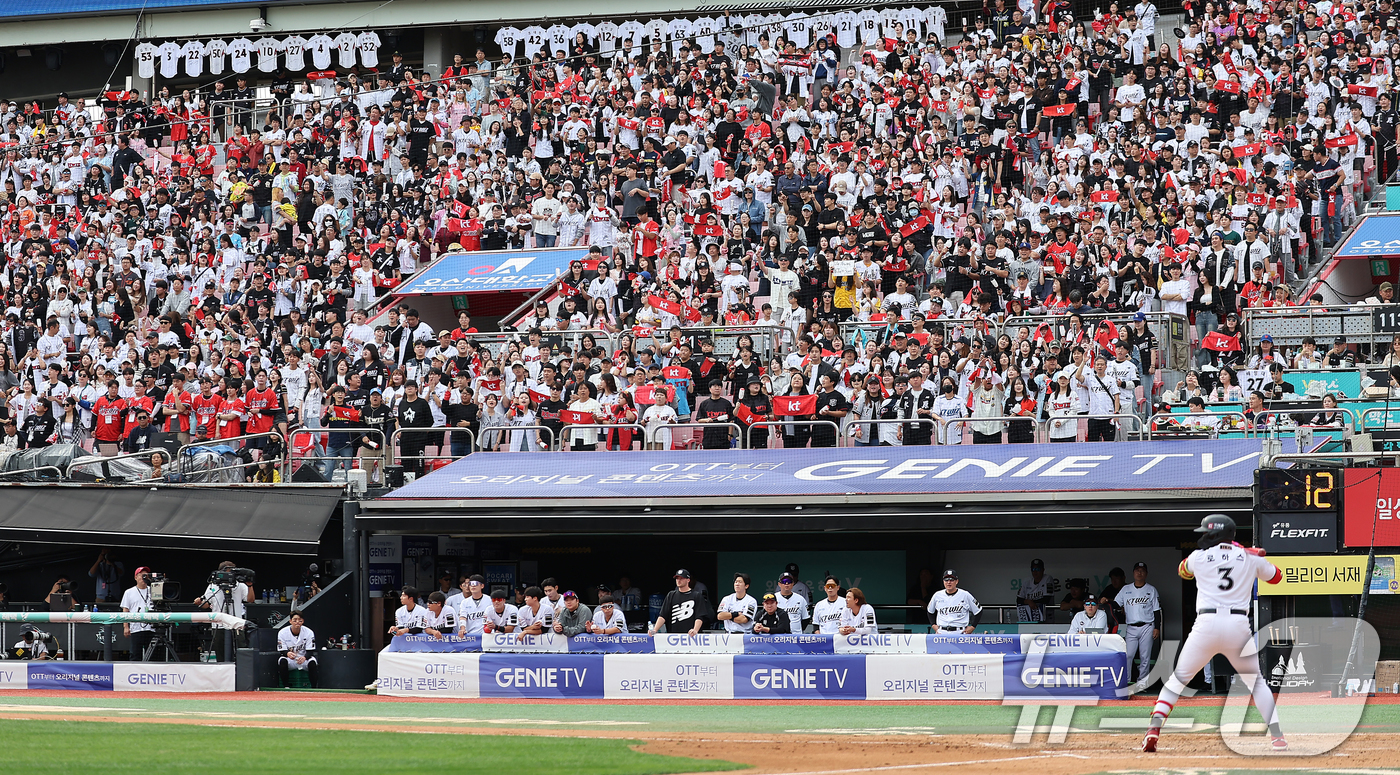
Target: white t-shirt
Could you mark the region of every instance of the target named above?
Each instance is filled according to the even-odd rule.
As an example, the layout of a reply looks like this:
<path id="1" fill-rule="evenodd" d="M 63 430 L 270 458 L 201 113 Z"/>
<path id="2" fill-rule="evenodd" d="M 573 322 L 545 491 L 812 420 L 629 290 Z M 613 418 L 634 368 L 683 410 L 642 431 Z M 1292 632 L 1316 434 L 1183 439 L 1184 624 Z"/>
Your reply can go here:
<path id="1" fill-rule="evenodd" d="M 730 612 L 747 617 L 747 621 L 741 624 L 730 619 L 724 621 L 726 632 L 735 633 L 753 633 L 753 622 L 758 606 L 756 599 L 753 595 L 747 594 L 741 599 L 737 597 L 735 592 L 723 597 L 717 612 Z"/>
<path id="2" fill-rule="evenodd" d="M 940 627 L 951 627 L 964 628 L 970 625 L 972 615 L 980 613 L 982 608 L 973 595 L 963 589 L 957 589 L 951 596 L 944 588 L 933 595 L 927 607 L 927 612 L 936 614 L 936 624 Z"/>
<path id="3" fill-rule="evenodd" d="M 257 40 L 254 45 L 258 55 L 258 70 L 269 74 L 277 69 L 278 59 L 278 53 L 284 46 L 284 42 L 268 37 L 264 37 Z"/>
<path id="4" fill-rule="evenodd" d="M 132 613 L 145 613 L 150 609 L 151 597 L 151 591 L 149 587 L 143 589 L 133 586 L 125 591 L 122 598 L 121 606 L 124 611 Z M 129 624 L 129 628 L 132 633 L 143 631 L 151 631 L 155 628 L 151 625 L 143 623 L 134 622 Z"/>
<path id="5" fill-rule="evenodd" d="M 232 70 L 237 73 L 245 73 L 251 68 L 251 56 L 254 50 L 253 42 L 245 38 L 238 38 L 229 43 L 227 49 L 230 59 L 230 65 Z"/>
<path id="6" fill-rule="evenodd" d="M 813 622 L 817 632 L 824 634 L 837 634 L 842 622 L 843 615 L 847 608 L 845 601 L 839 598 L 834 601 L 824 599 L 816 603 L 813 614 Z"/>
<path id="7" fill-rule="evenodd" d="M 1086 611 L 1077 612 L 1072 620 L 1068 630 L 1068 634 L 1081 634 L 1093 630 L 1106 633 L 1108 624 L 1106 613 L 1102 610 L 1098 610 L 1093 618 L 1089 617 Z"/>
<path id="8" fill-rule="evenodd" d="M 516 50 L 523 37 L 522 33 L 518 28 L 512 27 L 501 27 L 496 34 L 494 39 L 497 44 L 505 54 L 513 58 L 516 56 Z"/>
<path id="9" fill-rule="evenodd" d="M 865 634 L 873 634 L 878 631 L 875 613 L 872 606 L 868 604 L 861 604 L 859 612 L 852 612 L 849 607 L 842 601 L 842 614 L 840 622 L 840 627 L 854 627 L 856 633 Z"/>
<path id="10" fill-rule="evenodd" d="M 780 592 L 775 595 L 778 609 L 783 611 L 789 615 L 791 633 L 800 633 L 803 629 L 803 624 L 807 611 L 807 600 L 801 595 L 795 592 L 790 596 L 786 597 Z"/>
<path id="11" fill-rule="evenodd" d="M 180 49 L 185 61 L 186 74 L 190 77 L 200 77 L 203 73 L 205 49 L 204 45 L 197 41 L 189 41 Z"/>
<path id="12" fill-rule="evenodd" d="M 592 617 L 592 621 L 595 629 L 602 629 L 619 628 L 621 632 L 627 632 L 627 627 L 625 616 L 619 607 L 615 606 L 611 611 L 611 616 L 605 616 L 605 611 L 600 606 L 595 610 Z"/>

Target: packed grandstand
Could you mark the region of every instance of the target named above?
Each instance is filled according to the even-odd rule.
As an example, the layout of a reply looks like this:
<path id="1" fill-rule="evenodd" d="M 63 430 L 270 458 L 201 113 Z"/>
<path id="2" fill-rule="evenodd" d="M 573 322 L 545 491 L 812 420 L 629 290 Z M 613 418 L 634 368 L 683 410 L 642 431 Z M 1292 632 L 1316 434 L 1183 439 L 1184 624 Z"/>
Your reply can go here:
<path id="1" fill-rule="evenodd" d="M 1343 389 L 1305 373 L 1396 365 L 1389 341 L 1306 336 L 1275 342 L 1261 322 L 1322 301 L 1299 293 L 1396 166 L 1393 82 L 1400 47 L 1392 3 L 1195 3 L 1166 19 L 1151 1 L 1097 9 L 997 0 L 985 11 L 953 21 L 942 7 L 869 6 L 843 10 L 502 27 L 491 44 L 459 52 L 441 73 L 412 66 L 372 33 L 234 41 L 143 42 L 135 51 L 141 75 L 199 77 L 201 86 L 0 105 L 6 310 L 0 356 L 4 451 L 72 444 L 103 456 L 133 455 L 161 469 L 180 444 L 246 446 L 245 476 L 279 482 L 299 460 L 322 471 L 362 465 L 376 482 L 395 461 L 416 472 L 473 452 L 1103 441 L 1162 432 L 1201 436 L 1295 425 L 1342 426 L 1341 408 L 1387 376 Z M 431 320 L 395 288 L 456 253 L 584 247 L 562 276 L 514 315 Z M 1393 303 L 1388 282 L 1369 301 Z"/>

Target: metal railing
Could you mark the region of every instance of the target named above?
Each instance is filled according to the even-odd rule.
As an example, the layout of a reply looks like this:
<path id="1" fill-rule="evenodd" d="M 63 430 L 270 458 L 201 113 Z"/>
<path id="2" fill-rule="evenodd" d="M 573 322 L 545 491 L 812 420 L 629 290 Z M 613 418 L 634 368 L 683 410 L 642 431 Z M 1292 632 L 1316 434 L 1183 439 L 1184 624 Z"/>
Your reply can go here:
<path id="1" fill-rule="evenodd" d="M 683 338 L 696 338 L 709 339 L 715 343 L 715 356 L 727 357 L 736 356 L 738 351 L 738 340 L 745 335 L 754 340 L 754 351 L 756 359 L 765 360 L 776 355 L 785 355 L 796 347 L 796 336 L 792 330 L 783 326 L 763 326 L 752 324 L 702 327 L 690 326 L 678 328 Z M 631 331 L 636 343 L 648 338 L 658 346 L 668 342 L 671 329 L 654 328 L 650 334 L 637 335 L 634 327 Z M 760 346 L 760 340 L 766 343 Z"/>
<path id="2" fill-rule="evenodd" d="M 991 422 L 1002 423 L 1015 422 L 1028 423 L 1032 424 L 1032 443 L 1039 443 L 1043 434 L 1043 423 L 1034 417 L 1016 416 L 992 416 L 990 417 L 963 417 L 947 419 L 944 423 L 946 436 L 950 436 L 953 428 L 961 426 L 969 426 L 975 423 Z M 964 444 L 970 435 L 961 433 L 957 444 Z M 1000 438 L 1001 433 L 1009 433 L 1009 426 L 1000 429 L 996 435 Z M 1083 418 L 1083 415 L 1076 415 L 1076 418 Z"/>
<path id="3" fill-rule="evenodd" d="M 646 428 L 646 441 L 648 445 L 656 443 L 655 438 L 660 431 L 671 431 L 671 449 L 675 449 L 678 440 L 675 431 L 681 429 L 692 429 L 713 430 L 721 428 L 732 429 L 733 433 L 727 433 L 727 439 L 742 438 L 744 432 L 741 426 L 735 422 L 717 423 L 684 422 L 682 423 L 669 423 L 654 429 Z M 703 442 L 704 434 L 700 434 L 698 439 L 694 434 L 688 434 L 687 443 L 694 443 L 702 446 L 695 448 L 703 448 Z"/>
<path id="4" fill-rule="evenodd" d="M 1374 305 L 1352 304 L 1344 305 L 1261 308 L 1245 308 L 1243 315 L 1243 327 L 1251 342 L 1256 342 L 1266 334 L 1272 337 L 1275 346 L 1299 346 L 1305 337 L 1311 337 L 1318 342 L 1328 342 L 1342 335 L 1350 342 L 1358 344 L 1365 342 L 1374 349 L 1378 342 L 1389 344 L 1394 332 L 1375 332 L 1372 326 Z"/>
<path id="5" fill-rule="evenodd" d="M 503 435 L 501 441 L 497 444 L 513 445 L 515 431 L 537 431 L 535 439 L 531 440 L 529 451 L 535 451 L 538 444 L 538 431 L 543 431 L 548 435 L 546 445 L 542 451 L 556 451 L 556 441 L 553 429 L 548 426 L 540 425 L 508 425 L 506 426 L 494 426 L 486 430 L 499 432 Z M 483 448 L 481 452 L 495 452 L 499 450 L 490 450 Z M 510 449 L 506 452 L 519 451 Z"/>
<path id="6" fill-rule="evenodd" d="M 830 427 L 835 441 L 834 446 L 840 446 L 842 439 L 839 425 L 835 422 L 830 420 L 766 420 L 753 423 L 747 428 L 745 440 L 747 446 L 752 449 L 752 436 L 754 428 L 763 427 L 777 428 L 800 427 L 806 427 L 812 429 L 819 427 Z M 776 433 L 770 432 L 768 442 L 771 444 L 775 437 L 780 437 L 787 434 L 780 430 Z"/>
<path id="7" fill-rule="evenodd" d="M 41 471 L 53 470 L 61 479 L 65 476 L 65 472 L 57 466 L 48 465 L 10 471 L 6 471 L 0 472 L 0 479 L 7 477 L 21 474 L 34 473 Z"/>
<path id="8" fill-rule="evenodd" d="M 1178 432 L 1204 431 L 1210 433 L 1213 437 L 1225 432 L 1240 430 L 1249 434 L 1247 417 L 1241 411 L 1232 411 L 1212 412 L 1205 412 L 1195 412 L 1173 413 L 1169 415 L 1153 415 L 1149 420 L 1148 429 L 1149 439 L 1153 438 L 1155 434 Z M 1175 420 L 1192 417 L 1211 418 L 1217 419 L 1217 423 L 1211 424 L 1202 423 L 1194 427 L 1188 425 L 1177 429 L 1153 428 L 1151 423 L 1159 418 Z M 1231 416 L 1239 417 L 1239 428 L 1229 426 L 1222 428 L 1218 419 Z"/>
<path id="9" fill-rule="evenodd" d="M 631 438 L 641 441 L 645 450 L 646 427 L 639 423 L 598 423 L 596 424 L 570 424 L 565 426 L 561 435 L 560 451 L 570 451 L 571 442 L 575 431 L 594 430 L 598 435 L 595 443 L 606 445 L 609 433 L 613 430 L 630 430 L 636 434 Z M 632 444 L 629 440 L 629 449 Z"/>
<path id="10" fill-rule="evenodd" d="M 1146 430 L 1146 425 L 1141 417 L 1135 414 L 1127 413 L 1116 413 L 1112 414 L 1092 415 L 1078 415 L 1079 419 L 1092 420 L 1109 420 L 1130 419 L 1134 421 L 1139 441 L 1147 440 L 1151 439 Z M 1130 432 L 1124 430 L 1124 434 Z"/>
<path id="11" fill-rule="evenodd" d="M 317 466 L 335 461 L 346 461 L 345 467 L 337 464 L 323 468 L 324 473 L 329 474 L 333 468 L 351 468 L 355 460 L 360 456 L 355 454 L 363 437 L 367 435 L 377 436 L 387 464 L 389 453 L 386 447 L 387 438 L 381 429 L 369 427 L 352 427 L 348 428 L 300 428 L 291 432 L 287 438 L 287 453 L 284 458 L 282 481 L 289 481 L 296 463 L 303 465 L 311 464 Z M 350 443 L 351 455 L 314 454 L 298 456 L 294 454 L 296 439 L 302 436 L 318 436 L 325 433 L 329 439 L 330 434 L 346 434 L 354 437 Z M 314 442 L 308 451 L 316 449 Z M 370 457 L 378 459 L 378 454 Z"/>
<path id="12" fill-rule="evenodd" d="M 258 438 L 277 438 L 282 442 L 284 458 L 287 454 L 287 438 L 280 432 L 277 430 L 243 435 L 221 439 L 211 439 L 199 442 L 191 442 L 179 447 L 175 455 L 174 466 L 178 475 L 187 478 L 190 473 L 211 473 L 228 470 L 244 469 L 250 466 L 256 466 L 265 461 L 242 462 L 210 469 L 193 469 L 187 468 L 187 462 L 192 459 L 194 455 L 186 455 L 189 450 L 197 448 L 205 448 L 228 445 L 233 442 Z M 279 469 L 283 466 L 277 461 Z"/>
<path id="13" fill-rule="evenodd" d="M 1193 367 L 1189 344 L 1191 328 L 1188 317 L 1164 312 L 1145 312 L 1146 324 L 1158 341 L 1159 364 L 1161 368 L 1180 370 L 1188 369 Z M 1001 331 L 1009 334 L 1015 340 L 1015 331 L 1024 326 L 1028 328 L 1032 338 L 1041 325 L 1049 326 L 1057 339 L 1061 338 L 1059 325 L 1067 322 L 1071 314 L 1078 314 L 1084 320 L 1086 331 L 1092 330 L 1093 325 L 1107 320 L 1119 328 L 1119 340 L 1127 334 L 1137 313 L 1133 311 L 1117 312 L 1106 312 L 1086 311 L 1077 313 L 1064 312 L 1053 315 L 1039 315 L 1019 316 L 1007 319 L 1002 324 Z M 1173 343 L 1185 347 L 1172 347 Z"/>
<path id="14" fill-rule="evenodd" d="M 570 348 L 578 347 L 583 336 L 590 334 L 601 347 L 605 341 L 609 354 L 615 352 L 619 345 L 618 335 L 599 329 L 577 329 L 579 330 L 545 331 L 541 335 L 542 344 L 548 344 L 557 338 L 561 344 L 568 344 Z M 495 359 L 500 357 L 510 343 L 515 341 L 528 342 L 528 332 L 502 331 L 469 334 L 467 338 L 474 341 Z"/>
<path id="15" fill-rule="evenodd" d="M 903 427 L 911 425 L 921 426 L 926 424 L 930 426 L 931 441 L 942 444 L 943 428 L 943 418 L 923 418 L 901 419 L 895 419 L 868 419 L 848 420 L 846 427 L 845 436 L 849 439 L 867 441 L 871 440 L 862 438 L 856 436 L 856 430 L 861 426 L 872 425 L 872 437 L 878 443 L 879 439 L 879 426 L 886 425 L 894 425 L 899 426 L 898 440 L 903 441 Z"/>
<path id="16" fill-rule="evenodd" d="M 159 454 L 168 459 L 172 458 L 172 453 L 164 447 L 155 447 L 144 450 L 93 460 L 79 460 L 71 462 L 65 469 L 64 476 L 71 479 L 75 470 L 92 466 L 100 466 L 105 467 L 112 462 L 125 459 L 148 458 L 152 455 Z"/>
<path id="17" fill-rule="evenodd" d="M 435 427 L 426 429 L 418 428 L 398 428 L 391 434 L 386 450 L 388 454 L 388 465 L 401 464 L 405 460 L 417 460 L 425 462 L 429 460 L 457 460 L 459 456 L 451 454 L 451 435 L 454 433 L 467 435 L 469 443 L 469 454 L 476 449 L 476 437 L 471 428 Z M 425 442 L 424 446 L 437 446 L 440 454 L 405 456 L 400 453 L 402 434 L 407 432 L 428 435 L 438 434 L 438 441 L 436 445 L 431 441 Z M 449 454 L 442 454 L 442 449 L 447 449 Z"/>

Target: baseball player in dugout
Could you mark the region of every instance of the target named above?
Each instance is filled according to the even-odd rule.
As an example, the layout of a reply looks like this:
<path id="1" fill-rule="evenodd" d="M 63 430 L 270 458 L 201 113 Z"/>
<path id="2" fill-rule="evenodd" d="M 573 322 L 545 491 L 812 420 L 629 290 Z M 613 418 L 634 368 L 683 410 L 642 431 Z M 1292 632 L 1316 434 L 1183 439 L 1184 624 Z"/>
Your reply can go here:
<path id="1" fill-rule="evenodd" d="M 959 577 L 955 570 L 947 569 L 943 575 L 944 589 L 934 593 L 927 608 L 930 623 L 936 633 L 951 634 L 972 634 L 981 618 L 982 608 L 973 595 L 967 591 L 959 588 Z"/>
<path id="2" fill-rule="evenodd" d="M 1179 564 L 1178 573 L 1183 579 L 1196 581 L 1197 616 L 1181 650 L 1173 673 L 1166 681 L 1154 706 L 1142 748 L 1146 752 L 1156 751 L 1162 727 L 1190 680 L 1218 653 L 1228 658 L 1242 681 L 1251 687 L 1257 710 L 1262 718 L 1267 719 L 1272 749 L 1285 752 L 1288 746 L 1280 727 L 1274 697 L 1260 669 L 1249 610 L 1255 580 L 1277 585 L 1282 578 L 1281 570 L 1263 558 L 1264 550 L 1244 547 L 1234 541 L 1236 526 L 1231 517 L 1215 514 L 1205 517 L 1195 532 L 1203 534 L 1198 541 L 1199 548 Z"/>
<path id="3" fill-rule="evenodd" d="M 1155 587 L 1147 583 L 1148 570 L 1145 562 L 1138 562 L 1133 567 L 1133 582 L 1120 589 L 1114 601 L 1124 611 L 1125 621 L 1118 629 L 1118 634 L 1124 637 L 1130 668 L 1134 654 L 1138 657 L 1138 680 L 1145 681 L 1150 673 L 1151 656 L 1154 643 L 1160 636 L 1162 617 L 1159 594 Z"/>
<path id="4" fill-rule="evenodd" d="M 1052 620 L 1053 615 L 1047 610 L 1047 605 L 1053 602 L 1053 596 L 1058 590 L 1058 581 L 1052 576 L 1046 574 L 1043 559 L 1033 559 L 1031 565 L 1031 576 L 1022 580 L 1016 601 L 1019 621 L 1029 623 L 1046 623 Z"/>

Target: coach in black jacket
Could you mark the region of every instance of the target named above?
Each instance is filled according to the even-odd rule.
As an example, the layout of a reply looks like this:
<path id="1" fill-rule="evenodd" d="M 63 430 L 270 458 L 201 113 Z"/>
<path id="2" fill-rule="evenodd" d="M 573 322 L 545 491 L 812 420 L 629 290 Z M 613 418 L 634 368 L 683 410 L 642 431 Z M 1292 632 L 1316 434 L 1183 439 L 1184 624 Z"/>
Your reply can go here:
<path id="1" fill-rule="evenodd" d="M 791 634 L 791 619 L 787 613 L 778 609 L 775 595 L 770 593 L 763 596 L 763 610 L 754 623 L 754 632 L 760 634 Z"/>

